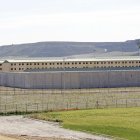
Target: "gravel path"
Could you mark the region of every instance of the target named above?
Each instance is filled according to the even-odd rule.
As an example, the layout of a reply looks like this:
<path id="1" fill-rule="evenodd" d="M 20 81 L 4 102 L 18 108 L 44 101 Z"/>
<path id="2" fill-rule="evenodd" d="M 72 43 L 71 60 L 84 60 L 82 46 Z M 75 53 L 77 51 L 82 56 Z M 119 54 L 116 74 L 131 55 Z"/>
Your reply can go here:
<path id="1" fill-rule="evenodd" d="M 0 117 L 0 133 L 2 134 L 19 135 L 24 136 L 41 137 L 62 138 L 73 140 L 108 140 L 110 139 L 100 137 L 98 136 L 94 136 L 90 134 L 88 134 L 81 132 L 76 132 L 74 131 L 61 128 L 59 126 L 57 123 L 53 123 L 44 121 L 33 120 L 28 118 L 24 118 L 23 116 L 4 116 Z"/>

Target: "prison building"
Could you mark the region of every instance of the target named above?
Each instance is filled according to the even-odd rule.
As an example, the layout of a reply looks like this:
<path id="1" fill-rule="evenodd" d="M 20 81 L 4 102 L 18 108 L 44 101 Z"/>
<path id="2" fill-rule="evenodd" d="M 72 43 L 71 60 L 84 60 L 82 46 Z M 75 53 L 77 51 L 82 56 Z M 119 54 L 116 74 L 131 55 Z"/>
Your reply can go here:
<path id="1" fill-rule="evenodd" d="M 20 60 L 14 59 L 4 60 L 0 60 L 0 72 L 27 72 L 39 70 L 54 70 L 74 69 L 110 69 L 115 68 L 113 69 L 124 68 L 139 68 L 140 66 L 140 57 L 132 56 L 133 57 L 128 56 L 130 57 L 110 57 L 106 58 L 100 57 L 96 57 L 88 59 L 45 59 L 47 58 L 41 59 L 24 59 Z"/>

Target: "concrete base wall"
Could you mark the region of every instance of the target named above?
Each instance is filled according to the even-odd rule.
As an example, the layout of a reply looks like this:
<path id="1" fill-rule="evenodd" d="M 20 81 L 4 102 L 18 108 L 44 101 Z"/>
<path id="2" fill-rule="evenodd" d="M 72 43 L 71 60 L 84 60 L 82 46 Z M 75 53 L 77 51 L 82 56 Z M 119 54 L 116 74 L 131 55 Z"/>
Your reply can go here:
<path id="1" fill-rule="evenodd" d="M 67 72 L 56 72 L 58 71 L 50 72 L 36 72 L 8 73 L 0 73 L 0 86 L 4 86 L 21 88 L 40 89 L 70 89 L 89 88 L 98 88 L 117 87 L 121 87 L 136 86 L 140 86 L 140 72 L 139 70 L 135 71 L 131 70 L 132 71 L 85 71 L 77 72 L 79 71 Z"/>

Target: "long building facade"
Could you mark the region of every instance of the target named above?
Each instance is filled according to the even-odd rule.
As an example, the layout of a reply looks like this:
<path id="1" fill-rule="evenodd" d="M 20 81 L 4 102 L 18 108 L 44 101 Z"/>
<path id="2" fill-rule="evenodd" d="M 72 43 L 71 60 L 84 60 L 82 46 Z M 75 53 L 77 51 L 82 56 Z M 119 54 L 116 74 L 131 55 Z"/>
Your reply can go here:
<path id="1" fill-rule="evenodd" d="M 99 58 L 81 59 L 28 59 L 16 60 L 12 59 L 6 60 L 0 60 L 0 72 L 22 72 L 38 70 L 45 70 L 66 69 L 86 69 L 90 68 L 94 69 L 101 68 L 108 68 L 106 69 L 113 68 L 127 68 L 140 67 L 140 57 L 109 57 L 107 58 Z"/>
<path id="2" fill-rule="evenodd" d="M 12 59 L 6 60 L 0 60 L 0 86 L 15 87 L 19 88 L 38 89 L 71 89 L 94 88 L 108 88 L 117 87 L 140 86 L 140 57 L 111 57 L 107 58 L 103 58 L 81 59 L 34 59 L 10 60 Z"/>

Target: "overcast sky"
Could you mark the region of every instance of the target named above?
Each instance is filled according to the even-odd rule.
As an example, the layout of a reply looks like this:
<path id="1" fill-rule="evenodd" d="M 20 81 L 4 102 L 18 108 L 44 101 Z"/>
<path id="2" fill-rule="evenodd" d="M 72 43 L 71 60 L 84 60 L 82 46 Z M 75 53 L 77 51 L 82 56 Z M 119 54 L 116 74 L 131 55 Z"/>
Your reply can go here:
<path id="1" fill-rule="evenodd" d="M 123 41 L 133 39 L 140 38 L 140 0 L 0 0 L 0 45 L 8 44 L 23 43 L 43 41 L 94 41 L 92 42 L 99 41 Z"/>

